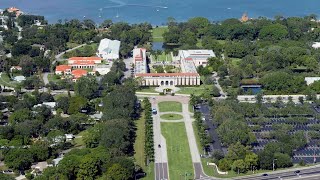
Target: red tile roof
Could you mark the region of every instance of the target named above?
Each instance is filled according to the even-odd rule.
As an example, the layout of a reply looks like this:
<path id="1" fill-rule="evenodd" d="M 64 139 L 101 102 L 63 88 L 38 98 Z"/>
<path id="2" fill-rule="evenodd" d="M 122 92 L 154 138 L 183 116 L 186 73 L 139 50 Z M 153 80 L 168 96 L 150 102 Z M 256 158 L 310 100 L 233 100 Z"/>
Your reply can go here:
<path id="1" fill-rule="evenodd" d="M 68 59 L 71 60 L 84 60 L 88 61 L 89 59 L 89 61 L 102 60 L 102 58 L 98 57 L 72 57 Z"/>
<path id="2" fill-rule="evenodd" d="M 80 69 L 76 69 L 72 71 L 72 75 L 73 75 L 75 79 L 77 79 L 83 76 L 87 75 L 88 71 L 87 73 L 87 70 Z"/>
<path id="3" fill-rule="evenodd" d="M 67 65 L 60 65 L 56 67 L 56 71 L 62 71 L 71 70 L 71 66 Z"/>
<path id="4" fill-rule="evenodd" d="M 73 63 L 69 63 L 69 64 L 74 65 L 94 65 L 95 63 L 95 61 L 93 60 L 73 60 Z"/>
<path id="5" fill-rule="evenodd" d="M 136 74 L 136 76 L 143 77 L 168 77 L 183 76 L 199 76 L 199 74 L 197 73 L 144 73 L 142 74 Z"/>

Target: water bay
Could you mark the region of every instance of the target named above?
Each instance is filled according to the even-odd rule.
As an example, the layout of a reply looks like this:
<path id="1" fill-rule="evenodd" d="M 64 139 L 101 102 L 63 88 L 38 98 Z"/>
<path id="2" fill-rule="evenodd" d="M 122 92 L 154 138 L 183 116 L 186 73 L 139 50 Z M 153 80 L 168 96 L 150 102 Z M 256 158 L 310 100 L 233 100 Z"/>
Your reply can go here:
<path id="1" fill-rule="evenodd" d="M 303 1 L 299 0 L 226 0 L 138 0 L 56 0 L 52 1 L 36 0 L 1 0 L 0 4 L 0 8 L 4 8 L 14 6 L 19 8 L 23 11 L 33 14 L 43 15 L 52 23 L 56 22 L 60 19 L 62 20 L 76 18 L 78 19 L 89 18 L 99 23 L 106 19 L 111 19 L 114 21 L 124 21 L 132 23 L 145 22 L 149 22 L 155 25 L 161 25 L 165 23 L 168 17 L 173 17 L 180 22 L 196 16 L 202 16 L 214 21 L 219 21 L 228 18 L 240 18 L 244 12 L 248 12 L 249 17 L 256 18 L 260 16 L 271 18 L 277 15 L 290 16 L 303 16 L 311 14 L 320 14 L 320 1 L 312 0 Z"/>

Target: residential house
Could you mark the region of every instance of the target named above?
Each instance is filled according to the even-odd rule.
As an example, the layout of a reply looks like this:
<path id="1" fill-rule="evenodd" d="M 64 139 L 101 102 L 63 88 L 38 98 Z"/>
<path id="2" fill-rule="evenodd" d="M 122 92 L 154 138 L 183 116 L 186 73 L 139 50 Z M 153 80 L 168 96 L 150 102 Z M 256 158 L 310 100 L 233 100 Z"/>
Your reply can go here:
<path id="1" fill-rule="evenodd" d="M 19 11 L 21 10 L 15 7 L 11 7 L 6 10 L 10 13 L 15 13 L 16 17 L 20 16 L 20 15 L 24 13 L 21 11 Z"/>
<path id="2" fill-rule="evenodd" d="M 106 38 L 101 40 L 98 48 L 97 55 L 98 56 L 104 59 L 109 60 L 114 60 L 119 59 L 119 54 L 120 46 L 121 42 L 117 40 L 111 40 Z"/>
<path id="3" fill-rule="evenodd" d="M 20 66 L 13 66 L 10 68 L 10 72 L 17 71 L 21 71 L 22 69 L 22 67 Z"/>

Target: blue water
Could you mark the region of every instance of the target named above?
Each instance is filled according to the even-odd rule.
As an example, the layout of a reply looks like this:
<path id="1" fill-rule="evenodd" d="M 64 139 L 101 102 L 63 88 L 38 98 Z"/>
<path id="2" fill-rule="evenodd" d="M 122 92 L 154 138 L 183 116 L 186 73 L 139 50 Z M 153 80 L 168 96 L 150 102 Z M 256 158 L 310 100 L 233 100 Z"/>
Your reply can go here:
<path id="1" fill-rule="evenodd" d="M 244 92 L 247 92 L 251 90 L 252 94 L 255 95 L 261 92 L 262 90 L 262 88 L 260 87 L 243 87 Z"/>
<path id="2" fill-rule="evenodd" d="M 303 16 L 311 14 L 320 14 L 320 0 L 308 0 L 304 1 L 298 0 L 0 0 L 0 8 L 15 6 L 28 13 L 43 15 L 49 20 L 49 23 L 53 23 L 60 19 L 62 20 L 76 18 L 80 19 L 84 18 L 89 18 L 99 23 L 106 19 L 111 19 L 116 22 L 119 21 L 124 21 L 132 23 L 149 22 L 154 25 L 161 25 L 165 23 L 168 17 L 173 17 L 178 21 L 184 21 L 192 17 L 199 16 L 203 16 L 213 21 L 219 21 L 228 18 L 240 18 L 243 12 L 248 12 L 249 17 L 255 18 L 262 16 L 272 18 L 276 15 L 291 16 Z"/>

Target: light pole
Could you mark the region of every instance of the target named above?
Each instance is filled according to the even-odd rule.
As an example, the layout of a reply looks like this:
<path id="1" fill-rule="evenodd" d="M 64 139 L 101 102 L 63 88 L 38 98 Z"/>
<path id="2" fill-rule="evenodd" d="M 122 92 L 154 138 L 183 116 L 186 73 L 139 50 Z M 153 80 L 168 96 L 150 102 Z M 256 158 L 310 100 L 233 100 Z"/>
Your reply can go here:
<path id="1" fill-rule="evenodd" d="M 275 161 L 278 159 L 273 159 L 273 172 L 275 169 Z"/>

